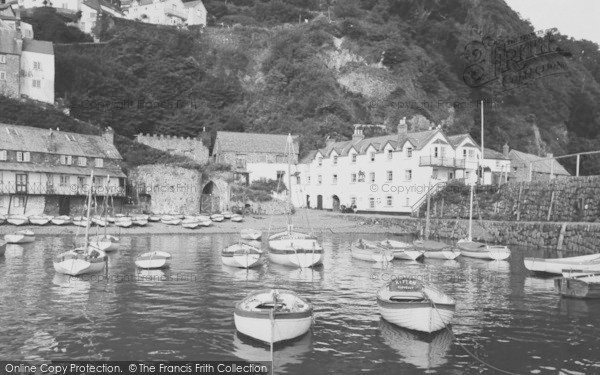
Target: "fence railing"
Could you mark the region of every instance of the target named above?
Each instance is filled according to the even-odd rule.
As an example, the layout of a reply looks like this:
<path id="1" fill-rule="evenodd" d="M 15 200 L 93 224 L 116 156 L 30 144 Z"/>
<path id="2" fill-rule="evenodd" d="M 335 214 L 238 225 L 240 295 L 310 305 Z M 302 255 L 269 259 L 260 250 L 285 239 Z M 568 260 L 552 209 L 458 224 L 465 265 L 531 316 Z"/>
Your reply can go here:
<path id="1" fill-rule="evenodd" d="M 444 167 L 459 168 L 464 169 L 466 165 L 466 159 L 460 159 L 452 157 L 446 157 L 424 156 L 420 156 L 420 166 L 439 166 Z"/>
<path id="2" fill-rule="evenodd" d="M 411 210 L 411 215 L 414 216 L 416 215 L 418 218 L 418 214 L 423 204 L 426 203 L 428 194 L 430 198 L 446 187 L 447 183 L 447 181 L 441 181 L 443 182 L 439 182 L 431 187 L 419 200 L 412 205 Z"/>
<path id="3" fill-rule="evenodd" d="M 0 195 L 16 194 L 25 195 L 86 195 L 89 193 L 90 185 L 84 184 L 77 184 L 73 185 L 67 184 L 63 185 L 59 185 L 36 183 L 32 183 L 20 184 L 8 182 L 0 182 Z M 91 185 L 92 193 L 98 195 L 125 196 L 125 187 L 97 185 Z"/>

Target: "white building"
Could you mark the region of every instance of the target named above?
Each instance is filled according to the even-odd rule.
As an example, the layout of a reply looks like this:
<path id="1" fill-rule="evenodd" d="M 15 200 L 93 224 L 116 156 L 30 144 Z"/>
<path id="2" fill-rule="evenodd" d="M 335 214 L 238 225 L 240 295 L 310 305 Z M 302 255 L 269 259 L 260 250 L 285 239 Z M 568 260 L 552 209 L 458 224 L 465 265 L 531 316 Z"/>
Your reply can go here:
<path id="1" fill-rule="evenodd" d="M 21 71 L 20 88 L 21 96 L 43 102 L 54 104 L 55 62 L 52 42 L 35 40 L 24 37 L 23 41 L 21 57 Z"/>
<path id="2" fill-rule="evenodd" d="M 127 18 L 153 24 L 170 25 L 201 25 L 206 26 L 207 12 L 205 7 L 201 0 L 186 2 L 179 0 L 133 0 L 127 10 Z"/>
<path id="3" fill-rule="evenodd" d="M 301 193 L 304 198 L 303 207 L 338 210 L 342 204 L 348 207 L 355 205 L 358 211 L 390 213 L 410 213 L 422 203 L 429 189 L 436 190 L 444 186 L 446 181 L 456 179 L 475 179 L 480 151 L 469 135 L 448 138 L 440 129 L 409 133 L 404 118 L 398 126 L 398 134 L 365 139 L 360 125 L 355 126 L 355 133 L 352 140 L 340 142 L 329 142 L 325 148 L 310 152 L 299 164 Z"/>

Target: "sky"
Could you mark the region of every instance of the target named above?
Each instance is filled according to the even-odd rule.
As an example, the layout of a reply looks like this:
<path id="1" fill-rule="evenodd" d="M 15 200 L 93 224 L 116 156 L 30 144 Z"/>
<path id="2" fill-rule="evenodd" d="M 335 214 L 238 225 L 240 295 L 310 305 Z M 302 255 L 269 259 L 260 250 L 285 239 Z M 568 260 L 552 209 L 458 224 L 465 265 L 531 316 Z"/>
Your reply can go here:
<path id="1" fill-rule="evenodd" d="M 560 33 L 579 39 L 585 39 L 590 40 L 600 45 L 600 0 L 504 0 L 514 11 L 520 13 L 522 19 L 528 19 L 536 30 L 547 29 L 556 27 Z"/>

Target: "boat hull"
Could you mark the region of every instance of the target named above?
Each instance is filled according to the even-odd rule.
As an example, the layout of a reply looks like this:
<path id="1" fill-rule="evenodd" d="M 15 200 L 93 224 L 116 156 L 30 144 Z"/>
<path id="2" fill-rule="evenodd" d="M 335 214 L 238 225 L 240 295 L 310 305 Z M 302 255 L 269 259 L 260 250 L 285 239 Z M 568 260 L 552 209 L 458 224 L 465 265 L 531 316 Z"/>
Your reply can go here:
<path id="1" fill-rule="evenodd" d="M 262 238 L 262 232 L 257 230 L 247 229 L 240 231 L 240 236 L 242 239 L 251 240 L 258 240 Z"/>
<path id="2" fill-rule="evenodd" d="M 454 313 L 454 309 L 449 309 L 439 306 L 436 308 L 428 304 L 418 304 L 418 306 L 406 306 L 402 308 L 394 307 L 389 307 L 383 304 L 378 301 L 378 305 L 380 313 L 385 320 L 398 326 L 418 331 L 430 333 L 443 329 L 452 320 Z"/>
<path id="3" fill-rule="evenodd" d="M 67 275 L 75 276 L 92 273 L 95 273 L 103 271 L 106 265 L 107 256 L 104 252 L 95 249 L 92 251 L 96 252 L 97 256 L 93 258 L 87 257 L 82 254 L 79 254 L 73 251 L 66 252 L 61 254 L 54 260 L 53 265 L 56 272 Z"/>
<path id="4" fill-rule="evenodd" d="M 21 244 L 30 243 L 35 241 L 35 236 L 33 235 L 24 234 L 20 233 L 14 233 L 12 234 L 8 234 L 4 236 L 4 239 L 7 243 L 12 244 Z"/>
<path id="5" fill-rule="evenodd" d="M 282 265 L 292 267 L 309 268 L 318 266 L 322 264 L 324 256 L 323 252 L 309 250 L 308 252 L 302 252 L 302 250 L 294 251 L 279 251 L 275 253 L 273 249 L 271 249 L 268 255 L 271 262 Z"/>
<path id="6" fill-rule="evenodd" d="M 441 250 L 435 251 L 436 250 L 426 251 L 423 254 L 424 258 L 437 259 L 452 260 L 456 258 L 461 255 L 461 252 L 457 250 L 453 249 L 449 249 L 445 250 Z"/>
<path id="7" fill-rule="evenodd" d="M 171 256 L 169 253 L 158 251 L 152 252 L 145 253 L 136 258 L 135 263 L 137 267 L 144 269 L 155 269 L 166 268 L 170 266 Z"/>
<path id="8" fill-rule="evenodd" d="M 524 260 L 524 264 L 527 269 L 533 272 L 552 274 L 561 274 L 565 271 L 573 270 L 577 270 L 593 272 L 600 272 L 600 254 L 591 254 L 582 256 L 563 258 L 550 259 L 527 257 Z"/>
<path id="9" fill-rule="evenodd" d="M 504 260 L 510 257 L 510 250 L 505 246 L 489 245 L 477 242 L 469 241 L 458 241 L 457 246 L 460 250 L 462 256 L 473 258 L 492 260 Z"/>
<path id="10" fill-rule="evenodd" d="M 29 223 L 29 219 L 27 218 L 12 218 L 10 217 L 5 220 L 8 222 L 8 223 L 13 225 L 20 226 L 25 225 Z"/>
<path id="11" fill-rule="evenodd" d="M 351 256 L 355 259 L 364 261 L 375 262 L 383 262 L 383 263 L 392 261 L 394 258 L 394 254 L 389 250 L 383 248 L 372 246 L 364 246 L 364 248 L 361 248 L 361 244 L 353 243 L 351 246 Z"/>
<path id="12" fill-rule="evenodd" d="M 255 247 L 247 244 L 234 244 L 222 250 L 221 257 L 223 264 L 234 267 L 243 268 L 251 268 L 260 265 L 260 261 L 263 253 L 261 249 Z"/>
<path id="13" fill-rule="evenodd" d="M 586 277 L 574 279 L 575 278 L 559 278 L 554 280 L 555 290 L 561 295 L 565 297 L 579 298 L 600 299 L 600 277 L 596 276 Z"/>
<path id="14" fill-rule="evenodd" d="M 237 330 L 241 333 L 252 338 L 260 341 L 264 343 L 274 343 L 291 340 L 304 335 L 309 331 L 312 324 L 312 316 L 297 319 L 285 318 L 275 315 L 274 323 L 268 318 L 259 318 L 242 316 L 236 311 L 234 314 L 234 322 Z"/>

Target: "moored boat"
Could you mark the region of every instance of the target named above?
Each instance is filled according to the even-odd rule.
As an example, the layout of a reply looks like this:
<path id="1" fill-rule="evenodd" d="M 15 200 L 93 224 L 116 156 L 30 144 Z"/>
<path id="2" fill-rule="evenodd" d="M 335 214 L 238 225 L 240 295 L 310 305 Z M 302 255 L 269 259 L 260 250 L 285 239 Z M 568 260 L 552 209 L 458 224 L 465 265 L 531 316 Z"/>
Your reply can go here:
<path id="1" fill-rule="evenodd" d="M 194 218 L 187 218 L 189 219 L 184 219 L 181 223 L 181 225 L 185 228 L 191 229 L 195 229 L 201 226 L 203 224 L 198 219 Z"/>
<path id="2" fill-rule="evenodd" d="M 21 215 L 9 215 L 6 217 L 6 221 L 10 224 L 18 226 L 25 225 L 29 223 L 29 220 L 27 216 Z"/>
<path id="3" fill-rule="evenodd" d="M 22 230 L 9 234 L 4 235 L 4 239 L 7 243 L 12 244 L 19 244 L 30 243 L 35 241 L 35 233 L 29 230 Z"/>
<path id="4" fill-rule="evenodd" d="M 262 231 L 249 228 L 245 228 L 240 231 L 240 236 L 242 239 L 251 240 L 257 240 L 261 239 L 262 235 Z"/>
<path id="5" fill-rule="evenodd" d="M 562 258 L 538 258 L 528 257 L 524 258 L 524 264 L 527 269 L 533 272 L 539 273 L 556 274 L 561 274 L 565 271 L 574 270 L 580 270 L 588 273 L 593 272 L 600 272 L 600 254 L 592 254 L 588 255 Z"/>
<path id="6" fill-rule="evenodd" d="M 250 294 L 236 305 L 234 315 L 234 321 L 236 328 L 240 333 L 265 343 L 275 343 L 294 339 L 307 333 L 312 325 L 313 315 L 313 307 L 309 300 L 300 296 L 289 290 L 262 290 Z"/>
<path id="7" fill-rule="evenodd" d="M 148 220 L 150 222 L 156 222 L 160 221 L 160 216 L 158 215 L 149 215 Z"/>
<path id="8" fill-rule="evenodd" d="M 182 221 L 183 220 L 179 218 L 171 215 L 164 215 L 161 217 L 161 221 L 163 224 L 172 225 L 179 225 Z"/>
<path id="9" fill-rule="evenodd" d="M 290 224 L 287 231 L 278 233 L 269 237 L 269 259 L 275 263 L 288 266 L 305 268 L 317 266 L 321 264 L 323 260 L 324 254 L 323 248 L 318 242 L 317 238 L 309 234 L 294 232 Z"/>
<path id="10" fill-rule="evenodd" d="M 77 226 L 83 227 L 87 227 L 88 226 L 88 222 L 87 218 L 84 218 L 80 216 L 77 216 L 73 218 L 72 223 Z"/>
<path id="11" fill-rule="evenodd" d="M 106 218 L 99 216 L 93 216 L 91 220 L 93 224 L 94 224 L 101 227 L 106 227 L 108 224 Z"/>
<path id="12" fill-rule="evenodd" d="M 250 268 L 259 264 L 263 252 L 260 248 L 244 243 L 237 244 L 234 244 L 222 250 L 221 255 L 223 264 L 234 267 L 245 268 Z"/>
<path id="13" fill-rule="evenodd" d="M 416 240 L 412 242 L 416 249 L 422 250 L 425 258 L 441 259 L 452 260 L 459 256 L 461 253 L 460 251 L 453 248 L 452 246 L 442 242 L 429 240 Z"/>
<path id="14" fill-rule="evenodd" d="M 393 280 L 377 291 L 377 301 L 380 313 L 385 320 L 398 326 L 418 331 L 431 333 L 444 328 L 451 322 L 455 311 L 455 301 L 450 297 L 432 286 L 425 285 L 416 279 L 406 277 Z"/>
<path id="15" fill-rule="evenodd" d="M 389 262 L 393 260 L 394 256 L 391 250 L 385 248 L 372 241 L 368 241 L 363 239 L 359 239 L 351 244 L 351 254 L 353 258 L 360 260 L 374 262 Z"/>
<path id="16" fill-rule="evenodd" d="M 466 257 L 476 258 L 480 259 L 497 260 L 504 260 L 510 257 L 511 252 L 507 246 L 499 245 L 489 245 L 484 243 L 478 242 L 473 241 L 468 239 L 462 239 L 457 242 L 457 246 L 460 250 L 462 255 Z"/>
<path id="17" fill-rule="evenodd" d="M 29 217 L 29 222 L 33 225 L 37 225 L 42 226 L 47 224 L 52 220 L 53 216 L 43 215 L 35 215 Z"/>
<path id="18" fill-rule="evenodd" d="M 238 214 L 233 214 L 230 218 L 231 221 L 234 222 L 242 222 L 243 220 L 243 216 Z"/>
<path id="19" fill-rule="evenodd" d="M 171 258 L 171 256 L 169 253 L 161 251 L 154 251 L 142 254 L 136 258 L 135 263 L 137 267 L 144 269 L 156 269 L 169 267 Z"/>
<path id="20" fill-rule="evenodd" d="M 411 244 L 405 242 L 387 239 L 378 243 L 385 248 L 390 250 L 394 256 L 395 259 L 408 260 L 416 260 L 423 256 L 423 251 L 417 249 Z"/>
<path id="21" fill-rule="evenodd" d="M 120 216 L 122 217 L 117 217 L 116 216 L 114 225 L 124 228 L 128 228 L 132 226 L 133 224 L 133 222 L 131 218 L 126 216 Z"/>
<path id="22" fill-rule="evenodd" d="M 100 235 L 91 238 L 89 242 L 90 246 L 101 250 L 107 252 L 115 251 L 119 249 L 119 242 L 120 242 L 119 238 L 108 234 Z"/>
<path id="23" fill-rule="evenodd" d="M 72 221 L 70 216 L 62 215 L 60 216 L 54 217 L 51 219 L 51 223 L 55 225 L 66 225 L 71 223 Z"/>
<path id="24" fill-rule="evenodd" d="M 59 273 L 74 276 L 103 271 L 106 265 L 107 257 L 105 252 L 99 249 L 91 247 L 86 247 L 82 248 L 77 248 L 60 254 L 54 258 L 53 263 L 55 271 Z"/>
<path id="25" fill-rule="evenodd" d="M 566 297 L 583 298 L 596 299 L 600 298 L 600 274 L 583 274 L 575 277 L 564 277 L 555 279 L 554 282 L 555 290 L 561 295 Z"/>
<path id="26" fill-rule="evenodd" d="M 148 220 L 146 216 L 136 216 L 131 218 L 132 224 L 136 226 L 145 226 L 148 224 Z"/>
<path id="27" fill-rule="evenodd" d="M 232 218 L 234 214 L 230 211 L 226 211 L 222 213 L 222 214 L 225 220 L 226 219 L 230 219 Z"/>
<path id="28" fill-rule="evenodd" d="M 214 215 L 210 215 L 210 219 L 215 222 L 222 222 L 224 220 L 224 216 L 221 214 L 212 214 Z"/>

